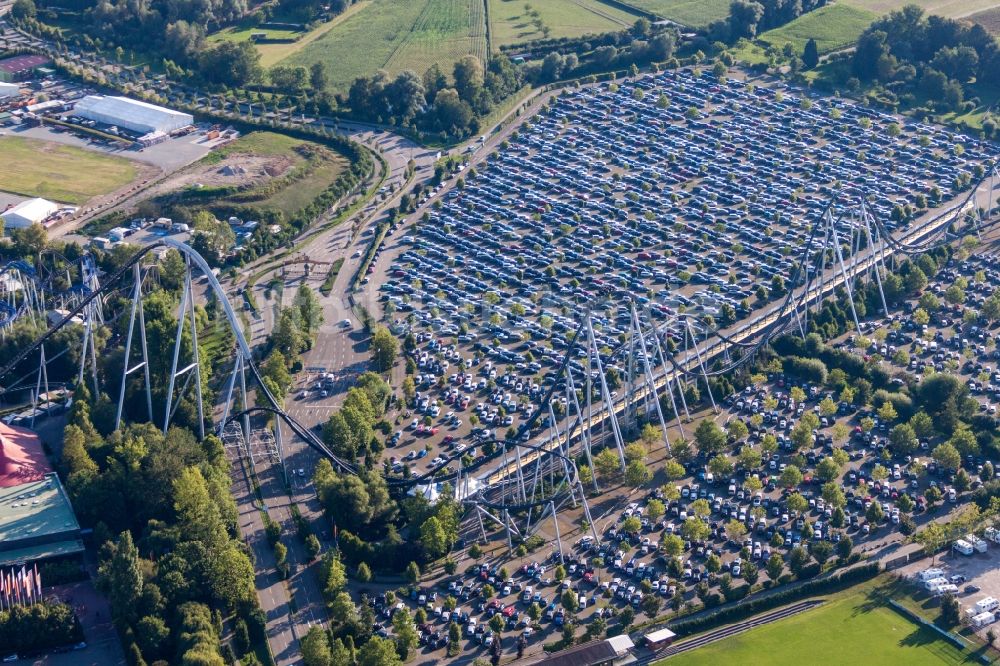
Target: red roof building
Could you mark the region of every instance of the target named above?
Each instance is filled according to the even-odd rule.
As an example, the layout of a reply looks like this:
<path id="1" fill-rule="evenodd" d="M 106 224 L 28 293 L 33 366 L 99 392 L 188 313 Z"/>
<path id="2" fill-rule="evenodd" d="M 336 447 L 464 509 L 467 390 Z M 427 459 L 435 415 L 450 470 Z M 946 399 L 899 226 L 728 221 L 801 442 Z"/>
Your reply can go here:
<path id="1" fill-rule="evenodd" d="M 0 488 L 7 488 L 44 479 L 45 475 L 54 471 L 48 461 L 38 435 L 28 429 L 0 423 Z"/>

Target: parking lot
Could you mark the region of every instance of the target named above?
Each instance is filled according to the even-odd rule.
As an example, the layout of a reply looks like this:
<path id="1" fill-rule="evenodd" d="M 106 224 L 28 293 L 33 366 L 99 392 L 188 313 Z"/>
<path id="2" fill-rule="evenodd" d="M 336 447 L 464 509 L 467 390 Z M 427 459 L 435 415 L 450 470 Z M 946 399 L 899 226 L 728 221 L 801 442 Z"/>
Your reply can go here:
<path id="1" fill-rule="evenodd" d="M 683 312 L 725 329 L 780 298 L 811 228 L 833 196 L 841 209 L 865 193 L 888 229 L 899 230 L 926 211 L 953 201 L 979 173 L 993 146 L 850 104 L 683 71 L 644 78 L 617 87 L 582 88 L 558 98 L 485 163 L 460 175 L 461 180 L 400 245 L 382 285 L 383 309 L 403 343 L 413 387 L 383 456 L 390 474 L 419 474 L 440 464 L 440 453 L 461 453 L 469 462 L 483 454 L 480 441 L 510 434 L 542 405 L 581 310 L 605 297 L 608 304 L 594 314 L 595 334 L 610 381 L 626 374 L 620 349 L 628 326 L 630 298 L 661 320 Z M 491 615 L 502 614 L 506 629 L 533 627 L 528 644 L 544 642 L 565 618 L 561 595 L 567 589 L 584 598 L 574 620 L 587 627 L 595 618 L 658 612 L 725 596 L 727 588 L 780 581 L 801 551 L 818 562 L 891 547 L 937 515 L 965 501 L 988 475 L 986 451 L 962 451 L 968 486 L 931 458 L 941 436 L 920 436 L 904 447 L 889 440 L 897 423 L 872 404 L 871 386 L 833 376 L 820 382 L 783 372 L 780 363 L 721 401 L 721 412 L 701 411 L 686 428 L 688 438 L 703 419 L 714 421 L 729 436 L 720 456 L 694 449 L 672 454 L 681 467 L 668 469 L 657 436 L 625 453 L 648 466 L 654 477 L 640 489 L 627 487 L 610 472 L 591 502 L 596 541 L 578 509 L 559 513 L 565 563 L 560 567 L 551 520 L 539 525 L 540 550 L 508 558 L 494 550 L 485 569 L 430 581 L 442 598 L 452 595 L 469 649 L 486 649 Z M 961 376 L 984 416 L 995 414 L 1000 393 L 995 334 L 978 315 L 1000 277 L 994 238 L 971 255 L 926 267 L 929 280 L 884 314 L 864 317 L 864 335 L 848 333 L 827 342 L 830 349 L 850 352 L 886 373 L 953 372 Z M 424 637 L 430 655 L 448 631 L 443 612 L 430 602 Z M 540 624 L 525 615 L 535 602 L 542 612 Z"/>

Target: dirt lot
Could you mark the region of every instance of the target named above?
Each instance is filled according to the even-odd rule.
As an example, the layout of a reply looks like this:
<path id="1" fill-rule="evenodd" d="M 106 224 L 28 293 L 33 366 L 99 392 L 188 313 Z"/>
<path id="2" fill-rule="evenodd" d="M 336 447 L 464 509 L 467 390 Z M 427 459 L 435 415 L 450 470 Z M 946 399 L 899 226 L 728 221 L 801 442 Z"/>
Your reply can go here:
<path id="1" fill-rule="evenodd" d="M 197 164 L 170 177 L 146 191 L 146 197 L 154 197 L 165 192 L 172 191 L 197 184 L 206 187 L 221 187 L 257 184 L 282 176 L 293 166 L 293 162 L 289 157 L 282 155 L 273 155 L 267 156 L 247 154 L 234 154 L 217 163 L 209 164 Z"/>

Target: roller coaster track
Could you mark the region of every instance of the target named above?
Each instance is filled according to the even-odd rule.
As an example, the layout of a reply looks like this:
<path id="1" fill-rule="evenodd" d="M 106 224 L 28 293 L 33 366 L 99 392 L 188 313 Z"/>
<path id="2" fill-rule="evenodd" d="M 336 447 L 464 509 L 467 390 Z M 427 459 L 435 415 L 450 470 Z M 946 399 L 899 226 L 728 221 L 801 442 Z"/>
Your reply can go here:
<path id="1" fill-rule="evenodd" d="M 558 440 L 534 444 L 520 439 L 534 428 L 544 411 L 538 408 L 520 425 L 514 438 L 501 440 L 492 437 L 477 443 L 481 448 L 492 444 L 494 451 L 466 465 L 461 464 L 462 453 L 453 452 L 422 474 L 404 479 L 386 475 L 386 485 L 401 492 L 430 483 L 460 481 L 499 460 L 503 464 L 480 478 L 484 484 L 458 499 L 465 504 L 507 512 L 530 511 L 571 497 L 579 480 L 574 461 L 568 455 L 571 443 L 579 440 L 584 430 L 596 428 L 604 419 L 607 411 L 619 413 L 649 397 L 650 387 L 640 387 L 630 396 L 612 402 L 609 409 L 600 410 L 597 417 L 583 418 L 565 434 L 565 450 Z M 950 242 L 948 238 L 925 245 L 919 243 L 938 236 L 972 207 L 970 202 L 985 178 L 976 183 L 970 196 L 915 229 L 892 237 L 878 221 L 881 237 L 886 241 L 881 248 L 869 247 L 850 259 L 850 276 L 837 275 L 814 287 L 811 274 L 800 291 L 795 286 L 808 264 L 820 223 L 814 224 L 804 251 L 793 273 L 792 284 L 782 304 L 729 334 L 708 326 L 714 341 L 695 347 L 702 359 L 714 359 L 733 346 L 745 350 L 741 358 L 712 373 L 728 372 L 749 361 L 757 350 L 786 327 L 793 312 L 827 296 L 844 283 L 876 265 L 881 255 L 918 248 L 923 252 L 937 244 Z M 0 381 L 102 295 L 119 288 L 144 257 L 161 247 L 174 249 L 204 274 L 211 292 L 216 296 L 236 341 L 237 351 L 255 381 L 260 404 L 229 414 L 218 427 L 219 433 L 230 422 L 256 415 L 268 415 L 281 419 L 295 434 L 332 463 L 341 474 L 364 475 L 355 465 L 334 454 L 311 430 L 289 415 L 264 385 L 239 320 L 224 291 L 205 260 L 188 245 L 169 239 L 162 239 L 140 249 L 102 282 L 99 289 L 87 291 L 75 306 L 30 345 L 22 349 L 0 368 Z M 543 497 L 528 499 L 523 489 L 519 502 L 507 498 L 515 477 L 534 464 L 537 470 L 562 468 L 561 482 L 543 493 Z M 573 358 L 590 312 L 604 300 L 591 303 L 567 346 L 553 382 L 540 404 L 550 404 Z M 670 383 L 695 374 L 696 364 L 689 351 L 681 361 L 670 355 L 671 369 L 663 369 L 653 383 L 652 391 L 659 391 Z M 622 354 L 624 344 L 612 352 L 611 357 Z M 516 464 L 507 460 L 510 452 L 517 454 Z M 832 215 L 832 200 L 823 213 Z M 448 468 L 459 461 L 458 471 Z M 995 224 L 993 220 L 976 230 Z M 653 330 L 657 336 L 662 326 Z"/>

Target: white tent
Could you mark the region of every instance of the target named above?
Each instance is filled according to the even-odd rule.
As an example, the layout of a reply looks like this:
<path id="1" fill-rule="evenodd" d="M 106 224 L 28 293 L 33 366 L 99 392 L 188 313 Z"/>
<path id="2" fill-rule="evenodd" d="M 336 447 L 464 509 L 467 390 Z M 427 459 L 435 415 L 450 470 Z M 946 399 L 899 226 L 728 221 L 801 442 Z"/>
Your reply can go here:
<path id="1" fill-rule="evenodd" d="M 194 118 L 189 114 L 125 97 L 94 95 L 90 95 L 81 99 L 74 108 L 74 114 L 95 121 L 124 128 L 139 133 L 170 132 L 192 124 Z"/>
<path id="2" fill-rule="evenodd" d="M 36 223 L 40 223 L 59 209 L 59 205 L 44 199 L 36 198 L 25 201 L 10 209 L 0 214 L 6 228 L 24 228 Z"/>

